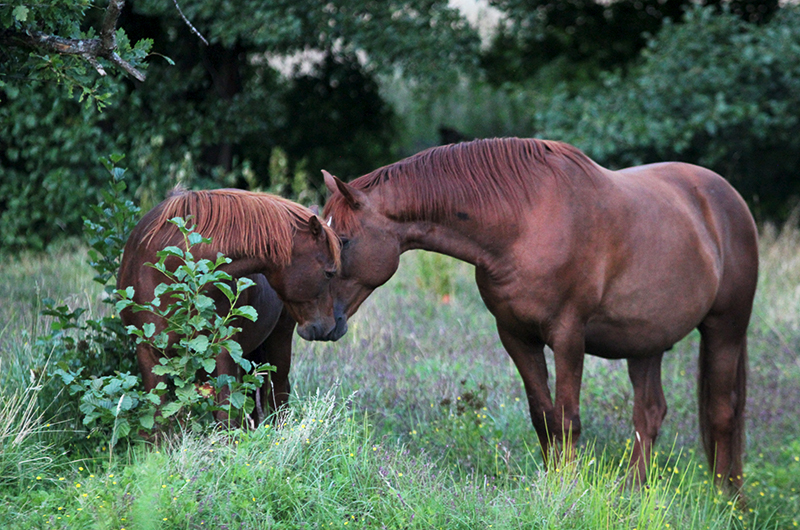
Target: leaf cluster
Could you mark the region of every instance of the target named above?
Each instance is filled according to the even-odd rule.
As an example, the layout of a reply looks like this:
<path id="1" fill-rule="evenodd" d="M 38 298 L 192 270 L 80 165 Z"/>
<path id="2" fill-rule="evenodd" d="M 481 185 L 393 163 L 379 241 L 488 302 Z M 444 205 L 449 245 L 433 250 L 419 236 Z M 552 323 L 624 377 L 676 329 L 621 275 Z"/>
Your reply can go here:
<path id="1" fill-rule="evenodd" d="M 50 2 L 28 3 L 18 0 L 12 0 L 0 6 L 0 41 L 5 44 L 0 52 L 0 90 L 10 91 L 12 97 L 18 93 L 19 87 L 32 83 L 56 83 L 65 89 L 67 99 L 72 99 L 77 89 L 79 102 L 84 102 L 87 108 L 93 106 L 100 110 L 109 105 L 117 90 L 115 85 L 123 74 L 116 70 L 113 62 L 93 52 L 89 41 L 98 39 L 97 25 L 102 11 L 89 0 L 70 1 L 58 0 Z M 134 43 L 130 41 L 123 28 L 115 30 L 116 47 L 114 51 L 120 59 L 135 69 L 144 70 L 147 65 L 144 61 L 152 46 L 152 40 L 141 39 Z M 110 72 L 115 79 L 108 79 L 105 72 Z"/>

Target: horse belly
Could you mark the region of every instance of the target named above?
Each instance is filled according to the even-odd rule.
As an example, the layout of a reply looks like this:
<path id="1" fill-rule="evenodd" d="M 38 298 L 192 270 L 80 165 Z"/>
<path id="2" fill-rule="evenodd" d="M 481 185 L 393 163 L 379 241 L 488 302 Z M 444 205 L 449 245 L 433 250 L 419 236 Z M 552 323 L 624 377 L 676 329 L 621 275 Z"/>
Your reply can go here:
<path id="1" fill-rule="evenodd" d="M 601 357 L 614 358 L 644 356 L 665 351 L 697 327 L 707 314 L 713 304 L 719 284 L 719 277 L 713 266 L 699 260 L 689 266 L 677 264 L 663 268 L 650 269 L 650 274 L 639 275 L 641 283 L 635 287 L 627 286 L 616 292 L 607 293 L 597 311 L 587 319 L 586 332 L 587 352 Z"/>
<path id="2" fill-rule="evenodd" d="M 678 326 L 668 329 L 646 322 L 626 323 L 622 326 L 618 323 L 606 323 L 590 322 L 586 328 L 586 353 L 597 356 L 610 359 L 644 357 L 663 352 L 669 349 L 677 342 L 687 335 L 696 325 Z"/>

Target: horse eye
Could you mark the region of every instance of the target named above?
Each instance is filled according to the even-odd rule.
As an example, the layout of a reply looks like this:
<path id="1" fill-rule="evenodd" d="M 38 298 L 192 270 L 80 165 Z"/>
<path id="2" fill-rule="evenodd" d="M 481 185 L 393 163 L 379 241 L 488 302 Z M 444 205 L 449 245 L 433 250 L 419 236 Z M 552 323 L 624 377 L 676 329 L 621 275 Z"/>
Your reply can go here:
<path id="1" fill-rule="evenodd" d="M 335 271 L 330 270 L 326 270 L 325 269 L 324 274 L 327 279 L 330 279 L 334 277 L 335 275 Z"/>
<path id="2" fill-rule="evenodd" d="M 350 243 L 350 239 L 345 237 L 340 237 L 340 245 L 342 249 L 346 248 L 349 244 Z"/>

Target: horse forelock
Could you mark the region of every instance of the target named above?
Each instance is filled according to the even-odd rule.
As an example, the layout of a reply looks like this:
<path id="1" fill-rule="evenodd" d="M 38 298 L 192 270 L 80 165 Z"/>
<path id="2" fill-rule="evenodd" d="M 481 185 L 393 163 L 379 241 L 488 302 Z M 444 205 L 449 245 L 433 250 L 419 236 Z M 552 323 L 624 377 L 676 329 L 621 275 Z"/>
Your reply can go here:
<path id="1" fill-rule="evenodd" d="M 237 190 L 210 190 L 188 191 L 179 187 L 170 192 L 167 198 L 158 206 L 160 210 L 146 228 L 142 240 L 156 248 L 161 248 L 183 242 L 178 230 L 170 225 L 168 221 L 175 217 L 187 218 L 187 224 L 194 225 L 195 232 L 212 239 L 212 248 L 233 259 L 265 257 L 275 265 L 285 266 L 291 263 L 294 235 L 299 230 L 306 230 L 308 219 L 315 214 L 301 205 L 275 195 Z M 337 236 L 331 228 L 323 225 L 327 238 L 330 251 L 338 268 L 340 247 Z"/>
<path id="2" fill-rule="evenodd" d="M 598 167 L 576 147 L 560 142 L 534 139 L 498 138 L 435 147 L 381 168 L 354 180 L 349 184 L 355 188 L 366 191 L 381 186 L 392 186 L 402 191 L 400 195 L 404 201 L 403 216 L 407 218 L 441 219 L 455 216 L 458 208 L 473 209 L 484 214 L 503 215 L 512 211 L 521 211 L 532 202 L 537 190 L 548 176 L 552 176 L 558 183 L 576 184 L 577 179 L 587 177 L 590 181 Z M 333 227 L 340 233 L 351 233 L 359 229 L 357 215 L 338 191 L 326 204 L 324 218 L 333 217 Z M 575 169 L 566 172 L 565 165 Z"/>

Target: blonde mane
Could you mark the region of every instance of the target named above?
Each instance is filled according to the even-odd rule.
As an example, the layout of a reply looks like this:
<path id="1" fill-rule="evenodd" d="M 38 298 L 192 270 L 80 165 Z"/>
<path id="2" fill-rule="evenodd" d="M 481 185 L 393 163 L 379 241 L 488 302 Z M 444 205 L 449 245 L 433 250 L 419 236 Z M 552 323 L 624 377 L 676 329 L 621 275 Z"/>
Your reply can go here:
<path id="1" fill-rule="evenodd" d="M 182 243 L 180 232 L 168 220 L 180 216 L 201 235 L 212 239 L 212 249 L 232 259 L 265 257 L 275 265 L 285 266 L 290 264 L 295 233 L 299 230 L 306 230 L 306 222 L 315 214 L 306 207 L 275 195 L 231 189 L 190 191 L 177 187 L 152 211 L 153 217 L 143 228 L 143 233 L 139 240 L 150 246 L 161 248 Z M 338 268 L 340 258 L 340 246 L 336 233 L 321 221 L 328 240 L 329 248 Z"/>

